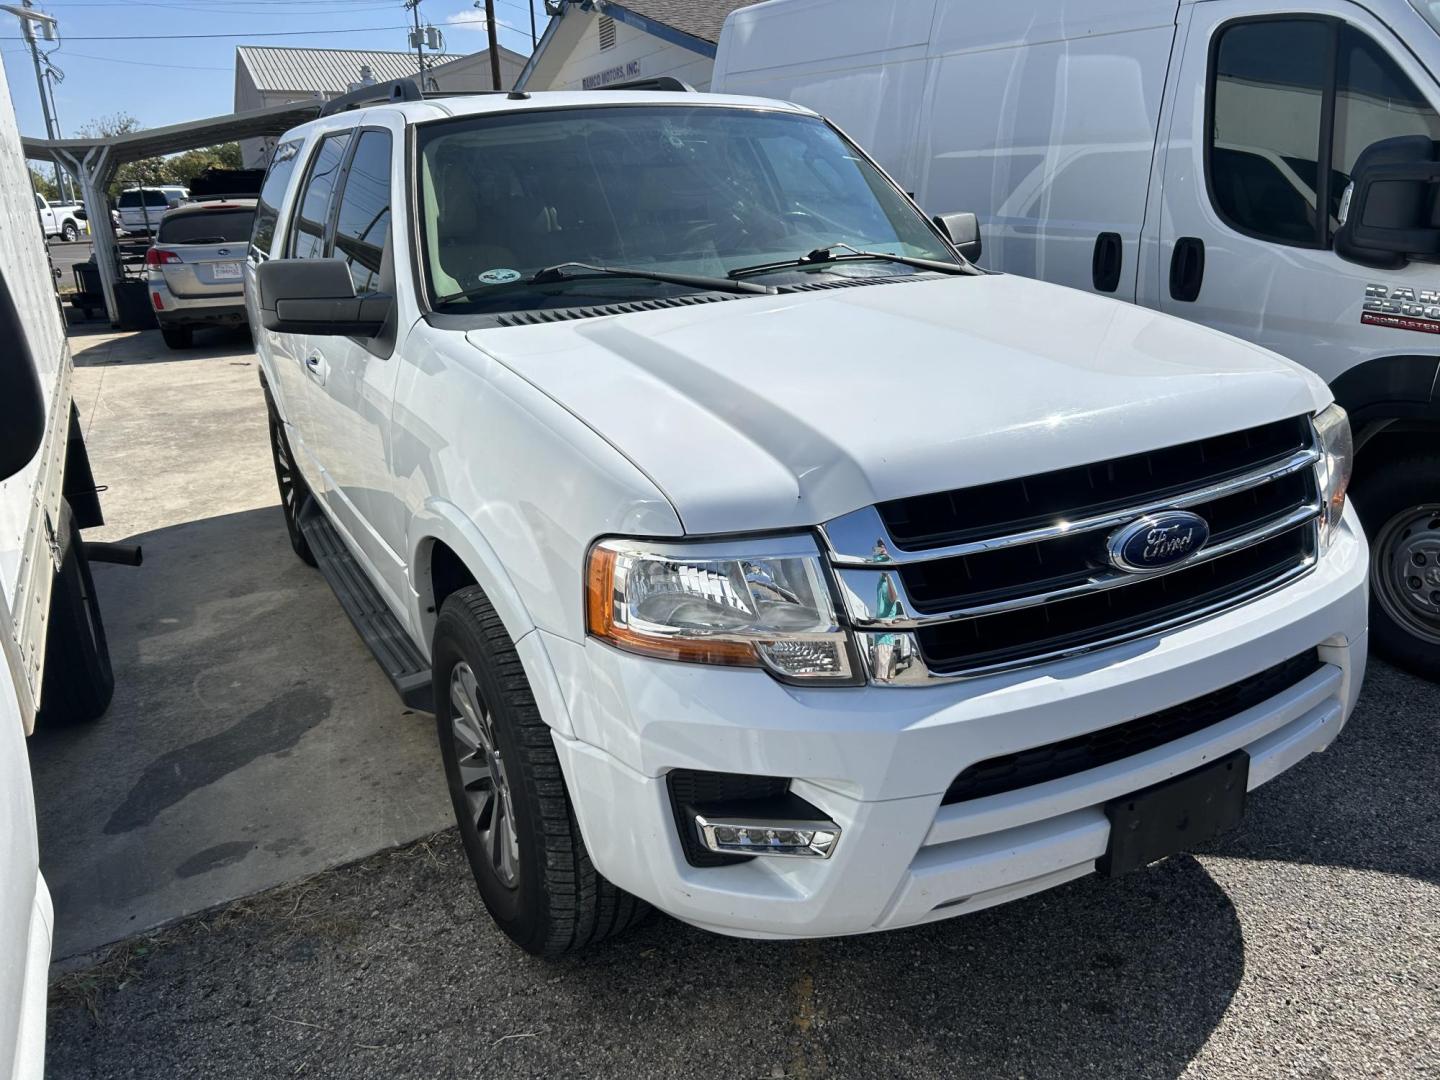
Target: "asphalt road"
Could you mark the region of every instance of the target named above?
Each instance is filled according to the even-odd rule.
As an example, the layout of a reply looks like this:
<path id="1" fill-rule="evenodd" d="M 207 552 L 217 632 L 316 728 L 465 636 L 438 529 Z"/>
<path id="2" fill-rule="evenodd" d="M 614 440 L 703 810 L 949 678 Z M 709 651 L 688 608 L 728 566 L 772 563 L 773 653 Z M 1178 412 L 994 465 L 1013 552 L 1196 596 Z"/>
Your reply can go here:
<path id="1" fill-rule="evenodd" d="M 49 1077 L 688 1077 L 1435 1077 L 1440 1069 L 1440 691 L 1376 663 L 1356 714 L 1329 753 L 1311 758 L 1254 794 L 1244 826 L 1196 856 L 1179 856 L 1113 882 L 1089 878 L 1004 907 L 908 931 L 809 943 L 755 943 L 718 938 L 661 917 L 584 957 L 548 964 L 522 955 L 491 927 L 472 888 L 455 835 L 448 832 L 133 940 L 51 986 Z"/>

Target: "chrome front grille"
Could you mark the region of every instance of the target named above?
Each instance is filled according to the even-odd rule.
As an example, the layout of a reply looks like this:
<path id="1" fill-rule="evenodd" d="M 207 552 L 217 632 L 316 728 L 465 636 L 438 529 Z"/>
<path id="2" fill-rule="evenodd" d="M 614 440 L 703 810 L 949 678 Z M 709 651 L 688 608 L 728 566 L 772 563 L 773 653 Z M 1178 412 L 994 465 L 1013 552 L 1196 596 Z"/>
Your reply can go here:
<path id="1" fill-rule="evenodd" d="M 1115 644 L 1216 614 L 1295 579 L 1313 567 L 1318 551 L 1319 494 L 1313 429 L 1307 416 L 1147 453 L 974 488 L 887 502 L 834 520 L 822 527 L 844 603 L 873 681 L 901 685 L 991 673 Z M 1116 568 L 1108 558 L 1107 540 L 1114 531 L 1151 513 L 1188 509 L 1209 522 L 1211 537 L 1198 553 L 1168 569 L 1143 575 Z"/>

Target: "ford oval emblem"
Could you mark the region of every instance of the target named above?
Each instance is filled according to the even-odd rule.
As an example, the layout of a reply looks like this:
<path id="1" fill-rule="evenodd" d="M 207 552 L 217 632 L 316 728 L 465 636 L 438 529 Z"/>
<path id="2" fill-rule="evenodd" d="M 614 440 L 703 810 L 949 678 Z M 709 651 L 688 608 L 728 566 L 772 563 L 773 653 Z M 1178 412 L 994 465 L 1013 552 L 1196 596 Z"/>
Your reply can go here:
<path id="1" fill-rule="evenodd" d="M 1184 511 L 1165 511 L 1140 518 L 1114 532 L 1107 541 L 1109 557 L 1114 566 L 1129 573 L 1144 574 L 1168 569 L 1192 557 L 1204 547 L 1210 536 L 1209 524 L 1199 515 Z"/>

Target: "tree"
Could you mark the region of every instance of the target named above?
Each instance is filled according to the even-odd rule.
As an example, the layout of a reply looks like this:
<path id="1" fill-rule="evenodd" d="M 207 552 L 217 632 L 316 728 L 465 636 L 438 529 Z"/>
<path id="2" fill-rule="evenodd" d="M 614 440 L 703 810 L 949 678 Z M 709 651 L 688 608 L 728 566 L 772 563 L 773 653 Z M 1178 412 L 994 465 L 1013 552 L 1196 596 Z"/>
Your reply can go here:
<path id="1" fill-rule="evenodd" d="M 211 147 L 185 151 L 169 157 L 155 157 L 127 163 L 120 166 L 106 192 L 112 199 L 125 189 L 138 186 L 180 185 L 188 187 L 196 176 L 211 168 L 237 169 L 241 167 L 240 144 L 231 142 Z M 131 114 L 122 111 L 96 118 L 77 129 L 79 137 L 105 138 L 128 134 L 141 130 L 141 123 Z"/>
<path id="2" fill-rule="evenodd" d="M 59 200 L 53 177 L 48 177 L 32 166 L 29 170 L 32 184 L 34 191 L 52 203 Z"/>

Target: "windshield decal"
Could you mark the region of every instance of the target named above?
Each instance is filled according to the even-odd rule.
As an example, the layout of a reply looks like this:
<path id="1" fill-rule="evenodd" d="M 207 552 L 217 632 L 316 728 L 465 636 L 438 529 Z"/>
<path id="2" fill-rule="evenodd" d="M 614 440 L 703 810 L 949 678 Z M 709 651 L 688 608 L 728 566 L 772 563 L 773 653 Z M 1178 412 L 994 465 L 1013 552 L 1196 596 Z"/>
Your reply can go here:
<path id="1" fill-rule="evenodd" d="M 477 282 L 482 285 L 504 284 L 519 280 L 522 276 L 519 271 L 508 268 L 492 268 L 478 275 Z"/>

